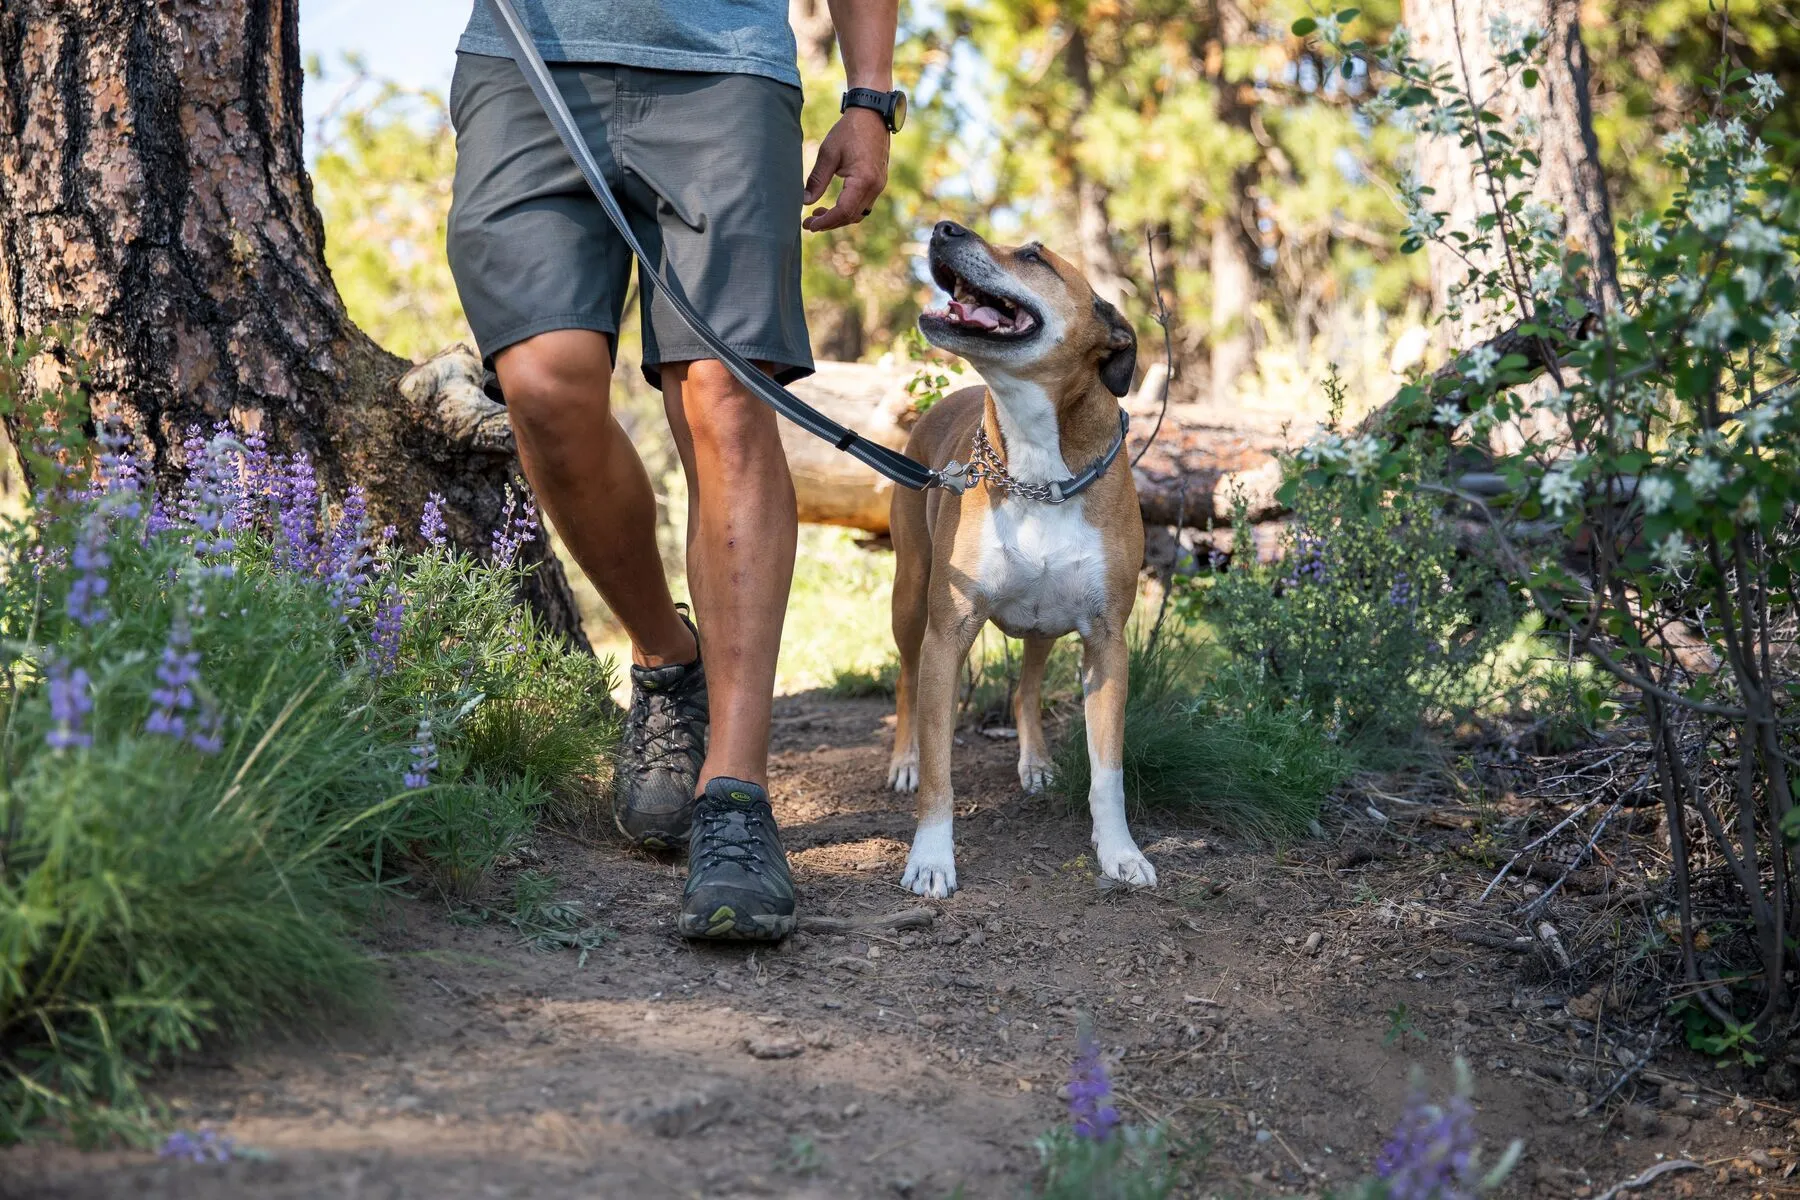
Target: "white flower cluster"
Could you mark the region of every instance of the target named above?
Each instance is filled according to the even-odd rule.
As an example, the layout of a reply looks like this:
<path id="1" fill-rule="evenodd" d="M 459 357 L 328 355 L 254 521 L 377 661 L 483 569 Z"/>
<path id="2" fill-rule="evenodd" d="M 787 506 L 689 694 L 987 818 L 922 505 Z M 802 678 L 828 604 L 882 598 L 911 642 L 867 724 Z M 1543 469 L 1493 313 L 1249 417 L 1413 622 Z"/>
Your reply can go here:
<path id="1" fill-rule="evenodd" d="M 1785 93 L 1770 74 L 1753 74 L 1748 81 L 1752 102 L 1761 110 L 1771 110 L 1775 102 Z"/>
<path id="2" fill-rule="evenodd" d="M 1734 206 L 1729 195 L 1717 189 L 1713 189 L 1695 194 L 1689 204 L 1689 218 L 1697 229 L 1704 234 L 1713 235 L 1730 226 L 1734 213 Z"/>
<path id="3" fill-rule="evenodd" d="M 1582 499 L 1583 485 L 1575 477 L 1570 467 L 1559 467 L 1545 473 L 1540 483 L 1540 493 L 1544 501 L 1558 518 L 1565 515 L 1568 508 Z"/>
<path id="4" fill-rule="evenodd" d="M 1562 216 L 1553 206 L 1540 202 L 1534 201 L 1523 206 L 1519 217 L 1524 225 L 1532 234 L 1542 237 L 1554 237 L 1560 232 L 1562 225 Z"/>
<path id="5" fill-rule="evenodd" d="M 1379 467 L 1385 448 L 1384 441 L 1372 435 L 1350 440 L 1336 434 L 1327 434 L 1309 442 L 1298 451 L 1298 458 L 1309 465 L 1341 468 L 1354 478 L 1361 478 L 1372 473 Z"/>
<path id="6" fill-rule="evenodd" d="M 1739 416 L 1745 435 L 1753 445 L 1759 445 L 1773 433 L 1786 413 L 1785 401 L 1775 400 L 1739 412 Z"/>
<path id="7" fill-rule="evenodd" d="M 1663 475 L 1649 475 L 1640 480 L 1637 487 L 1637 495 L 1646 513 L 1654 516 L 1664 511 L 1673 500 L 1677 489 L 1674 481 Z"/>
<path id="8" fill-rule="evenodd" d="M 1462 374 L 1478 387 L 1485 387 L 1494 379 L 1501 356 L 1499 352 L 1491 345 L 1483 344 L 1475 347 L 1464 356 Z"/>
<path id="9" fill-rule="evenodd" d="M 1722 296 L 1713 299 L 1692 328 L 1692 340 L 1696 345 L 1716 348 L 1724 346 L 1737 327 L 1737 315 L 1728 301 Z"/>
<path id="10" fill-rule="evenodd" d="M 1542 27 L 1534 23 L 1518 21 L 1503 13 L 1490 16 L 1488 27 L 1488 39 L 1491 46 L 1502 56 L 1520 52 L 1528 40 L 1541 41 L 1545 35 Z"/>
<path id="11" fill-rule="evenodd" d="M 1686 564 L 1692 558 L 1692 551 L 1685 536 L 1679 532 L 1672 532 L 1652 547 L 1652 558 L 1657 564 L 1670 571 L 1677 570 Z"/>
<path id="12" fill-rule="evenodd" d="M 1704 499 L 1710 497 L 1725 483 L 1727 474 L 1725 466 L 1717 459 L 1709 457 L 1699 457 L 1689 463 L 1686 474 L 1689 486 L 1696 496 Z"/>

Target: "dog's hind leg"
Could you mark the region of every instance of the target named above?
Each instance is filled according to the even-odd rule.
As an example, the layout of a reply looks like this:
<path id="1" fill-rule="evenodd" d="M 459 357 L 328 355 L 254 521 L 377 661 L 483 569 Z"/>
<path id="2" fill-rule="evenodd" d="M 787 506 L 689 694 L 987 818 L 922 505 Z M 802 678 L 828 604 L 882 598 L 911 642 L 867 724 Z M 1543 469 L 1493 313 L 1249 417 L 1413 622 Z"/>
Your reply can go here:
<path id="1" fill-rule="evenodd" d="M 915 547 L 895 538 L 896 575 L 892 596 L 892 629 L 898 654 L 899 668 L 896 690 L 896 718 L 893 747 L 888 773 L 888 783 L 896 792 L 909 793 L 917 789 L 919 776 L 919 742 L 916 715 L 920 651 L 927 624 L 927 591 L 930 575 L 929 546 Z M 923 528 L 914 531 L 914 537 L 924 537 Z"/>
<path id="2" fill-rule="evenodd" d="M 918 894 L 942 899 L 957 890 L 953 834 L 954 804 L 950 766 L 954 735 L 958 675 L 976 633 L 985 622 L 985 615 L 952 618 L 947 629 L 932 620 L 922 640 L 913 706 L 919 743 L 919 786 L 916 804 L 918 824 L 901 884 Z"/>
<path id="3" fill-rule="evenodd" d="M 1046 786 L 1051 772 L 1051 760 L 1044 737 L 1041 708 L 1042 684 L 1048 659 L 1055 638 L 1025 638 L 1018 689 L 1013 703 L 1019 750 L 1018 773 L 1022 788 L 1029 794 L 1039 793 Z"/>
<path id="4" fill-rule="evenodd" d="M 1124 723 L 1127 693 L 1129 651 L 1121 633 L 1099 634 L 1084 639 L 1083 686 L 1085 697 L 1085 718 L 1091 773 L 1089 800 L 1093 824 L 1092 839 L 1103 875 L 1136 886 L 1155 886 L 1156 873 L 1135 842 L 1129 830 L 1125 810 L 1123 783 Z"/>

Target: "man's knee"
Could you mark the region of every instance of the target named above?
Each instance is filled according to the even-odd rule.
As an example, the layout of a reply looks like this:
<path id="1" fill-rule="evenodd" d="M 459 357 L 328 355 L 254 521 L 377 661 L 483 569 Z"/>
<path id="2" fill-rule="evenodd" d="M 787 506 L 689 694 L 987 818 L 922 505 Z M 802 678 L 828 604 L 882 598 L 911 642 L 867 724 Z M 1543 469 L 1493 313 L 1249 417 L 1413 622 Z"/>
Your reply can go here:
<path id="1" fill-rule="evenodd" d="M 705 360 L 686 364 L 681 370 L 681 401 L 697 452 L 740 459 L 781 454 L 777 414 L 738 380 L 721 362 Z"/>
<path id="2" fill-rule="evenodd" d="M 560 330 L 538 335 L 504 349 L 496 358 L 495 367 L 512 419 L 552 435 L 573 425 L 586 424 L 609 417 L 611 357 L 606 335 L 584 330 Z"/>

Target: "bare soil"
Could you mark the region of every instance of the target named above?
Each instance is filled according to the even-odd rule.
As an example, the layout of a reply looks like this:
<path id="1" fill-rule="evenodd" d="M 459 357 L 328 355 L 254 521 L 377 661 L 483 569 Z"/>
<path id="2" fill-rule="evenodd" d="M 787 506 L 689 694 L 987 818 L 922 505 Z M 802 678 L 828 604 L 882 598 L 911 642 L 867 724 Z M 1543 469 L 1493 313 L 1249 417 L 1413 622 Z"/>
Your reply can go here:
<path id="1" fill-rule="evenodd" d="M 1445 1089 L 1456 1053 L 1475 1067 L 1482 1133 L 1495 1149 L 1518 1137 L 1527 1148 L 1508 1195 L 1594 1198 L 1667 1157 L 1693 1158 L 1706 1168 L 1667 1174 L 1631 1197 L 1794 1195 L 1793 1110 L 1737 1091 L 1750 1082 L 1675 1048 L 1663 1049 L 1603 1106 L 1586 1111 L 1646 1049 L 1657 1011 L 1564 971 L 1544 944 L 1464 941 L 1478 917 L 1515 908 L 1524 894 L 1509 885 L 1477 905 L 1492 868 L 1460 853 L 1471 835 L 1451 809 L 1405 820 L 1338 819 L 1331 836 L 1278 850 L 1216 841 L 1162 815 L 1135 824 L 1164 884 L 1153 893 L 1101 890 L 1086 856 L 1086 819 L 1018 791 L 1011 742 L 966 731 L 956 764 L 960 894 L 928 905 L 897 887 L 911 830 L 908 805 L 884 789 L 889 705 L 808 694 L 779 702 L 774 788 L 806 914 L 865 920 L 924 906 L 934 917 L 921 929 L 799 934 L 777 947 L 691 945 L 671 930 L 684 867 L 607 844 L 542 834 L 534 848 L 571 898 L 597 904 L 618 934 L 579 967 L 575 954 L 533 952 L 503 925 L 457 923 L 438 902 L 412 901 L 370 943 L 391 972 L 392 1014 L 376 1025 L 306 1040 L 219 1049 L 156 1082 L 183 1127 L 216 1129 L 267 1157 L 202 1165 L 127 1151 L 86 1153 L 40 1144 L 0 1153 L 0 1194 L 9 1197 L 229 1197 L 1020 1196 L 1037 1164 L 1032 1141 L 1060 1118 L 1079 1011 L 1092 1014 L 1128 1120 L 1163 1120 L 1195 1142 L 1188 1195 L 1315 1195 L 1366 1170 L 1400 1110 L 1415 1062 Z M 1584 911 L 1613 900 L 1571 889 L 1550 915 L 1572 931 Z"/>

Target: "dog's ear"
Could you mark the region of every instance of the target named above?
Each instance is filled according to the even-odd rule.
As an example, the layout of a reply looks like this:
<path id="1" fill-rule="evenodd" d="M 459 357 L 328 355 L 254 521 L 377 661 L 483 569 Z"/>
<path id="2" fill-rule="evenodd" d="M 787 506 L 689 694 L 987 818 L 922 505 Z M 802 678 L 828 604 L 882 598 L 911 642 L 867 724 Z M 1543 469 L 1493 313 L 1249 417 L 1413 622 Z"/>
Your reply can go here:
<path id="1" fill-rule="evenodd" d="M 1102 382 L 1115 397 L 1124 397 L 1130 390 L 1134 380 L 1137 349 L 1137 338 L 1134 330 L 1113 305 L 1097 296 L 1094 301 L 1094 310 L 1101 323 L 1107 330 L 1105 352 L 1099 362 L 1099 374 Z"/>

